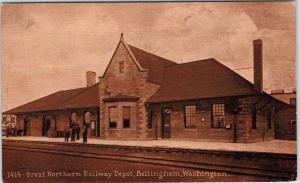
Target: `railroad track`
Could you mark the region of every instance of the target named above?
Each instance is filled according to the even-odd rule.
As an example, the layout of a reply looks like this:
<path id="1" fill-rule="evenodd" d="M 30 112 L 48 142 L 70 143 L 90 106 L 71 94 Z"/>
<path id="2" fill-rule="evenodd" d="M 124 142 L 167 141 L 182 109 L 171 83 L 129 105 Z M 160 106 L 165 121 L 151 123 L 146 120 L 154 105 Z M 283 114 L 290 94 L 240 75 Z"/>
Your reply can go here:
<path id="1" fill-rule="evenodd" d="M 47 153 L 98 159 L 106 159 L 118 161 L 136 162 L 143 163 L 195 169 L 199 170 L 220 171 L 235 174 L 240 174 L 259 177 L 267 177 L 274 180 L 294 180 L 295 176 L 295 167 L 290 165 L 296 165 L 296 155 L 271 153 L 249 152 L 242 152 L 207 150 L 182 149 L 174 148 L 152 147 L 123 146 L 115 145 L 82 144 L 74 143 L 44 142 L 16 141 L 14 140 L 3 140 L 3 149 L 23 151 L 33 151 L 43 153 Z M 208 158 L 213 158 L 217 161 L 208 161 Z M 42 147 L 30 147 L 33 145 L 37 146 L 39 145 Z"/>

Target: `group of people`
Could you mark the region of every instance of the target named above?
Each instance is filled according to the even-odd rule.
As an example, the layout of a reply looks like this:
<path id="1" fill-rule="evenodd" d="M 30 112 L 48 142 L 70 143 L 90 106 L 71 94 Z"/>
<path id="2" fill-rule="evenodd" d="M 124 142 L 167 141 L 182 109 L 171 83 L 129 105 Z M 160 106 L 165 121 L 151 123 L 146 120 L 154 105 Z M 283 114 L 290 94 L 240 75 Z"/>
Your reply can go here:
<path id="1" fill-rule="evenodd" d="M 10 126 L 7 126 L 6 131 L 6 135 L 7 137 L 11 136 L 15 136 L 19 135 L 19 132 L 17 128 L 16 127 L 12 127 L 12 125 L 8 125 Z"/>
<path id="2" fill-rule="evenodd" d="M 65 129 L 64 132 L 65 142 L 68 142 L 71 135 L 71 137 L 70 141 L 80 140 L 80 135 L 81 129 L 79 125 L 80 124 L 77 124 L 73 122 L 73 124 L 72 122 L 69 129 Z M 86 123 L 84 123 L 83 126 L 83 143 L 87 143 L 88 128 L 88 124 Z"/>

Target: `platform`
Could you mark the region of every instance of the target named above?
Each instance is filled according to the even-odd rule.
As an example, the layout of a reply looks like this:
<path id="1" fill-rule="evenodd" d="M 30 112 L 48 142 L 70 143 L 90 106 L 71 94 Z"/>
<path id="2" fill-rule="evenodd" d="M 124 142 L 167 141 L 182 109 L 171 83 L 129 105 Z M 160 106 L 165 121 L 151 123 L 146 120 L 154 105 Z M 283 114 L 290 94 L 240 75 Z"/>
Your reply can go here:
<path id="1" fill-rule="evenodd" d="M 228 151 L 254 152 L 278 153 L 283 154 L 297 154 L 297 145 L 296 141 L 277 140 L 273 140 L 253 143 L 235 143 L 213 142 L 191 141 L 165 140 L 117 140 L 95 139 L 88 139 L 88 144 L 111 145 L 131 146 L 146 147 L 158 147 L 162 148 L 164 147 L 169 148 L 190 149 L 205 150 Z M 2 139 L 17 140 L 33 141 L 54 142 L 64 142 L 63 138 L 34 137 L 30 136 L 31 137 L 26 137 L 2 137 Z M 65 142 L 68 143 L 82 143 L 82 139 L 72 142 Z"/>

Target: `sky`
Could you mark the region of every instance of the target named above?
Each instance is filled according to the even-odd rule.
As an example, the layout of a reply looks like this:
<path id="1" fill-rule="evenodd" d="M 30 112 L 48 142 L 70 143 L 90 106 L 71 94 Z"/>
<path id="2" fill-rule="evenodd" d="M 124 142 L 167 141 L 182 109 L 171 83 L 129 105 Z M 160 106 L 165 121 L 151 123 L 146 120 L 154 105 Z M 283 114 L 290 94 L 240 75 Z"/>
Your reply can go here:
<path id="1" fill-rule="evenodd" d="M 120 38 L 120 34 L 124 32 L 124 38 L 127 43 L 176 62 L 181 63 L 210 58 L 214 58 L 243 76 L 250 81 L 253 82 L 253 68 L 238 70 L 235 69 L 253 67 L 253 57 L 252 40 L 257 39 L 263 39 L 263 62 L 264 89 L 268 92 L 274 89 L 284 89 L 288 91 L 296 87 L 295 75 L 296 69 L 295 59 L 296 55 L 296 2 L 288 2 L 204 2 L 182 3 L 74 3 L 32 3 L 4 4 L 1 9 L 2 53 L 2 110 L 5 111 L 57 91 L 86 86 L 85 74 L 88 70 L 97 72 L 97 77 L 102 75 L 113 53 Z"/>

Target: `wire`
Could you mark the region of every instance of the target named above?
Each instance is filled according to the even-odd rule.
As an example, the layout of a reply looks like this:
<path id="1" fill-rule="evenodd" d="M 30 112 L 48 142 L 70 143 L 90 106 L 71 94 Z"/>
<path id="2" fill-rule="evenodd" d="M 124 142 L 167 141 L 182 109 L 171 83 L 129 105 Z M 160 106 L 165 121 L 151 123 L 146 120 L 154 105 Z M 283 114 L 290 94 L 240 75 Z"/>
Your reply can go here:
<path id="1" fill-rule="evenodd" d="M 245 68 L 241 68 L 233 69 L 234 70 L 239 70 L 248 69 L 252 69 L 254 67 L 243 67 Z"/>

